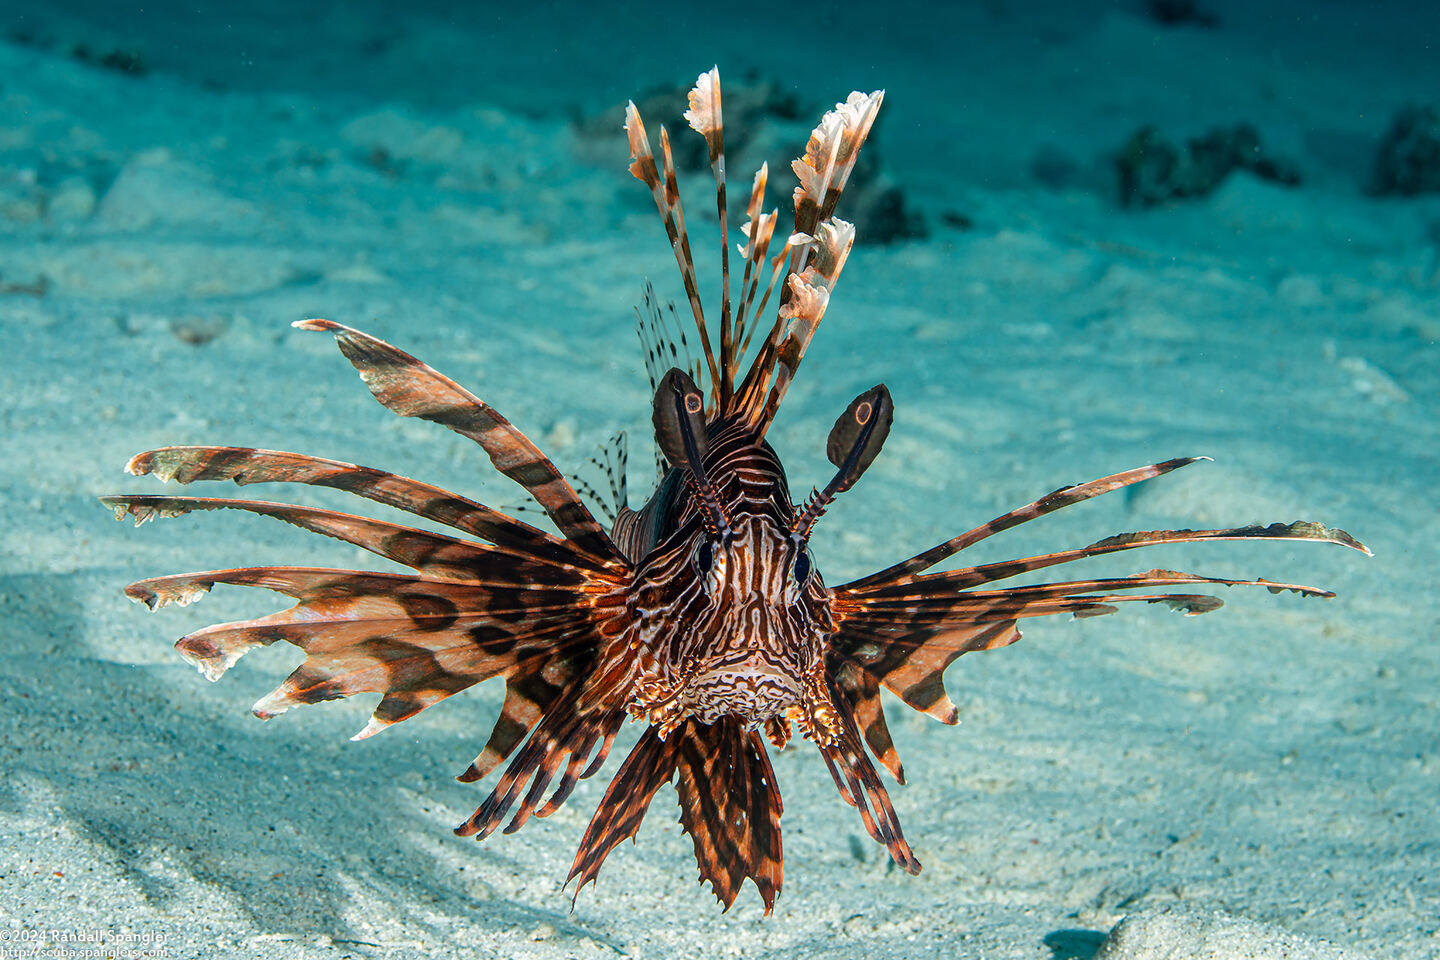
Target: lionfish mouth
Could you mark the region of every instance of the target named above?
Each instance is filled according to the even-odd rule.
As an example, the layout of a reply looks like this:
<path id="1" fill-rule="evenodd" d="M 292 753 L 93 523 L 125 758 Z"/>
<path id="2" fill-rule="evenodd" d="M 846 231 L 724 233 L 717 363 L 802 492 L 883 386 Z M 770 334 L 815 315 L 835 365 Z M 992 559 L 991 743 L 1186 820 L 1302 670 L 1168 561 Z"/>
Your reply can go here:
<path id="1" fill-rule="evenodd" d="M 761 722 L 779 716 L 801 701 L 802 691 L 797 672 L 789 671 L 770 663 L 757 653 L 716 665 L 693 677 L 686 685 L 680 697 L 681 703 L 688 713 L 703 723 L 712 723 L 724 716 L 733 715 L 751 723 Z"/>

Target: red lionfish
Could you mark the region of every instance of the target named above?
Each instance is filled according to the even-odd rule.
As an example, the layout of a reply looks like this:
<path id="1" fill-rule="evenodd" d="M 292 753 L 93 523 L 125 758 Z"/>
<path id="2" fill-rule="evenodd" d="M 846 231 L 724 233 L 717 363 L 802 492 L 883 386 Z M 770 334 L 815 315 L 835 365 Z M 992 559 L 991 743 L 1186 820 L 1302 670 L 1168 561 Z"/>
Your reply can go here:
<path id="1" fill-rule="evenodd" d="M 485 679 L 506 679 L 501 713 L 481 753 L 458 778 L 473 783 L 509 761 L 490 794 L 456 833 L 481 838 L 559 809 L 580 780 L 600 770 L 626 717 L 645 721 L 645 730 L 612 779 L 584 835 L 566 881 L 592 882 L 609 852 L 636 832 L 657 789 L 674 781 L 701 875 L 728 910 L 748 877 L 770 912 L 782 885 L 781 800 L 766 743 L 783 748 L 795 727 L 818 748 L 841 795 L 898 866 L 920 871 L 871 756 L 903 785 L 904 775 L 881 708 L 880 688 L 946 724 L 958 722 L 941 677 L 957 656 L 1014 643 L 1024 617 L 1110 614 L 1121 601 L 1162 603 L 1194 615 L 1221 606 L 1214 597 L 1185 593 L 1113 593 L 1199 584 L 1256 585 L 1326 598 L 1331 592 L 1293 584 L 1215 578 L 1159 569 L 1128 576 L 999 587 L 997 581 L 1087 557 L 1178 541 L 1252 539 L 1325 541 L 1370 552 L 1345 532 L 1308 522 L 1207 530 L 1162 530 L 1114 535 L 1082 548 L 929 574 L 922 572 L 992 535 L 1072 504 L 1171 472 L 1203 458 L 1178 458 L 1063 488 L 870 576 L 827 587 L 807 546 L 812 530 L 833 499 L 854 485 L 880 451 L 892 424 L 893 404 L 885 385 L 870 388 L 850 403 L 829 434 L 826 451 L 837 473 L 799 506 L 792 502 L 782 464 L 764 437 L 828 304 L 856 231 L 833 214 L 884 96 L 856 92 L 824 117 L 795 163 L 794 230 L 770 253 L 779 211 L 763 212 L 767 167 L 757 171 L 748 201 L 739 303 L 732 304 L 719 72 L 712 69 L 691 90 L 686 120 L 706 139 L 715 180 L 723 282 L 717 345 L 703 313 L 668 134 L 661 129 L 659 163 L 633 102 L 626 114 L 632 173 L 651 189 L 679 266 L 704 361 L 655 376 L 663 351 L 649 345 L 654 430 L 663 470 L 657 490 L 638 512 L 621 504 L 608 534 L 552 462 L 506 418 L 445 376 L 387 343 L 328 320 L 298 321 L 301 329 L 330 332 L 376 399 L 398 415 L 434 421 L 477 442 L 501 472 L 524 487 L 559 529 L 558 537 L 458 494 L 376 469 L 296 453 L 218 446 L 165 447 L 137 455 L 127 470 L 180 481 L 288 482 L 335 487 L 459 531 L 457 536 L 311 507 L 248 500 L 140 495 L 105 497 L 104 503 L 137 520 L 227 508 L 268 516 L 350 543 L 413 569 L 407 573 L 288 567 L 250 567 L 160 577 L 132 583 L 126 594 L 153 607 L 192 601 L 218 583 L 268 588 L 299 601 L 289 611 L 202 629 L 178 641 L 179 652 L 215 681 L 249 649 L 283 640 L 305 651 L 306 661 L 252 710 L 263 719 L 303 704 L 372 692 L 382 696 L 359 740 Z M 766 304 L 778 288 L 776 317 L 762 325 Z M 752 337 L 760 330 L 756 356 L 740 376 Z"/>

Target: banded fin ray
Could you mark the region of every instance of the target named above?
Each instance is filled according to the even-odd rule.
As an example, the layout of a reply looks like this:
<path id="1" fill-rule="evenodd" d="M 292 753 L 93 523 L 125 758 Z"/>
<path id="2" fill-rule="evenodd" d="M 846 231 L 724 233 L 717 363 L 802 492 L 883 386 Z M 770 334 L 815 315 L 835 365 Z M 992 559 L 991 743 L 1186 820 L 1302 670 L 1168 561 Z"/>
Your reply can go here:
<path id="1" fill-rule="evenodd" d="M 958 723 L 958 710 L 946 694 L 943 684 L 943 672 L 956 659 L 965 653 L 994 649 L 1014 643 L 1021 637 L 1014 620 L 966 625 L 893 627 L 872 625 L 857 620 L 844 622 L 832 642 L 833 655 L 852 664 L 914 709 L 947 724 Z"/>
<path id="2" fill-rule="evenodd" d="M 721 378 L 712 346 L 699 293 L 693 256 L 685 224 L 668 132 L 662 125 L 660 135 L 663 170 L 658 166 L 638 108 L 631 101 L 627 103 L 625 125 L 631 156 L 630 172 L 650 188 L 682 276 L 682 281 L 701 342 L 702 351 L 717 395 Z"/>
<path id="3" fill-rule="evenodd" d="M 588 825 L 565 882 L 577 881 L 575 899 L 587 884 L 594 882 L 605 859 L 623 840 L 634 838 L 656 792 L 674 777 L 677 761 L 675 755 L 677 740 L 673 737 L 661 740 L 657 727 L 649 726 L 611 781 Z"/>
<path id="4" fill-rule="evenodd" d="M 1144 547 L 1176 543 L 1242 539 L 1326 542 L 1349 547 L 1369 555 L 1369 549 L 1344 531 L 1308 521 L 1204 530 L 1160 530 L 1118 534 L 1078 549 L 963 568 L 941 573 L 913 576 L 866 586 L 867 579 L 844 585 L 840 590 L 848 594 L 870 598 L 905 597 L 913 592 L 916 584 L 923 584 L 922 589 L 946 589 L 954 591 L 1010 578 L 1028 572 L 1095 556 Z M 1254 581 L 1218 581 L 1229 584 L 1253 583 L 1287 589 L 1313 596 L 1332 597 L 1333 593 L 1319 588 Z"/>
<path id="5" fill-rule="evenodd" d="M 691 127 L 706 139 L 709 160 L 716 185 L 716 204 L 720 235 L 722 294 L 719 361 L 716 370 L 717 408 L 723 410 L 728 407 L 733 388 L 733 369 L 730 359 L 734 353 L 730 280 L 726 164 L 725 160 L 722 101 L 718 67 L 713 67 L 707 73 L 701 74 L 687 98 L 688 108 L 684 115 Z"/>
<path id="6" fill-rule="evenodd" d="M 259 566 L 222 569 L 161 576 L 137 581 L 124 588 L 126 595 L 135 601 L 144 603 L 152 610 L 172 604 L 183 606 L 196 601 L 216 584 L 258 587 L 303 600 L 364 598 L 369 596 L 402 598 L 417 590 L 429 595 L 445 597 L 459 612 L 466 598 L 474 595 L 476 587 L 495 586 L 517 590 L 554 589 L 556 585 L 499 581 L 494 584 L 424 577 L 410 574 L 313 567 Z"/>
<path id="7" fill-rule="evenodd" d="M 459 385 L 407 353 L 365 333 L 328 320 L 310 319 L 292 325 L 305 330 L 330 332 L 377 400 L 398 415 L 424 419 L 444 426 L 479 443 L 499 471 L 522 486 L 537 501 L 568 540 L 601 561 L 622 561 L 613 543 L 564 477 L 530 440 L 499 413 Z"/>
<path id="8" fill-rule="evenodd" d="M 887 770 L 899 785 L 906 783 L 903 767 L 889 731 L 879 694 L 880 686 L 876 678 L 851 660 L 838 656 L 832 651 L 830 658 L 830 673 L 836 686 L 853 712 L 856 724 L 863 736 L 870 752 Z"/>
<path id="9" fill-rule="evenodd" d="M 1156 568 L 1142 573 L 1126 576 L 1025 585 L 995 590 L 966 590 L 957 594 L 946 588 L 937 591 L 927 586 L 925 577 L 918 577 L 909 582 L 910 590 L 904 593 L 888 592 L 882 596 L 871 596 L 864 601 L 865 607 L 871 609 L 929 601 L 945 603 L 979 604 L 991 601 L 1016 601 L 1104 590 L 1121 590 L 1141 587 L 1195 584 L 1212 584 L 1226 586 L 1262 586 L 1274 593 L 1286 591 L 1329 599 L 1332 592 L 1318 588 L 1263 579 L 1241 580 L 1212 577 Z"/>
<path id="10" fill-rule="evenodd" d="M 832 216 L 883 101 L 884 90 L 866 94 L 856 91 L 826 114 L 812 132 L 804 155 L 791 163 L 799 182 L 793 193 L 795 211 L 794 232 L 782 253 L 786 258 L 786 272 L 781 285 L 780 304 L 774 324 L 737 393 L 736 409 L 763 435 L 776 412 L 822 317 L 855 238 L 854 225 Z"/>
<path id="11" fill-rule="evenodd" d="M 861 745 L 853 720 L 845 711 L 839 711 L 842 733 L 827 744 L 820 744 L 820 750 L 842 799 L 859 811 L 864 827 L 871 838 L 885 847 L 896 864 L 911 874 L 919 874 L 921 865 L 906 841 L 887 791 Z"/>
<path id="12" fill-rule="evenodd" d="M 1218 609 L 1222 601 L 1209 595 L 1173 593 L 1148 595 L 1096 594 L 1092 591 L 1200 584 L 1264 587 L 1272 592 L 1286 591 L 1328 599 L 1333 593 L 1319 588 L 1264 580 L 1232 580 L 1157 569 L 1133 576 L 1030 585 L 990 591 L 968 591 L 964 588 L 1091 555 L 1179 540 L 1249 538 L 1312 539 L 1352 546 L 1348 533 L 1305 523 L 1211 531 L 1157 531 L 1113 536 L 1081 550 L 942 573 L 910 577 L 897 583 L 861 589 L 836 588 L 837 609 L 844 618 L 833 642 L 834 655 L 868 675 L 912 707 L 947 723 L 955 723 L 959 712 L 944 690 L 943 673 L 950 663 L 966 652 L 994 649 L 1019 640 L 1018 619 L 1069 613 L 1080 617 L 1113 613 L 1118 602 L 1165 604 L 1190 616 Z"/>
<path id="13" fill-rule="evenodd" d="M 253 619 L 216 624 L 182 637 L 176 649 L 214 680 L 250 649 L 283 641 L 308 651 L 329 655 L 341 652 L 346 647 L 360 648 L 372 640 L 417 635 L 431 638 L 442 633 L 464 638 L 456 643 L 470 648 L 478 662 L 509 643 L 540 640 L 574 626 L 573 603 L 536 609 L 532 618 L 524 616 L 525 607 L 519 606 L 469 613 L 455 612 L 446 599 L 413 593 L 403 597 L 376 595 L 343 600 L 323 599 L 306 601 L 288 610 Z"/>
<path id="14" fill-rule="evenodd" d="M 495 621 L 475 617 L 459 619 L 452 627 L 438 630 L 416 625 L 396 627 L 382 624 L 356 624 L 339 631 L 332 627 L 322 634 L 291 630 L 282 638 L 307 652 L 307 658 L 278 688 L 256 703 L 253 713 L 265 720 L 298 705 L 348 697 L 368 691 L 383 694 L 367 727 L 351 739 L 363 739 L 388 726 L 411 717 L 440 700 L 514 668 L 520 656 L 530 659 L 555 657 L 584 635 L 573 620 L 506 633 Z M 471 638 L 482 630 L 487 638 L 482 645 Z"/>
<path id="15" fill-rule="evenodd" d="M 1068 506 L 1153 478 L 1210 457 L 1182 457 L 1125 471 L 1077 485 L 1064 486 L 1029 504 L 1014 510 L 895 565 L 847 584 L 848 589 L 854 590 L 896 581 L 927 569 L 955 554 L 995 534 Z"/>
<path id="16" fill-rule="evenodd" d="M 721 235 L 721 323 L 718 355 L 711 340 L 699 294 L 694 261 L 680 201 L 668 131 L 661 127 L 658 162 L 635 103 L 627 103 L 625 125 L 631 153 L 630 172 L 650 188 L 677 262 L 704 353 L 714 405 L 712 418 L 738 418 L 762 438 L 776 411 L 826 309 L 829 298 L 854 241 L 854 226 L 832 216 L 883 100 L 884 92 L 854 93 L 825 114 L 808 139 L 805 153 L 791 164 L 799 182 L 793 192 L 796 226 L 772 261 L 771 288 L 779 281 L 780 297 L 776 316 L 740 386 L 735 385 L 741 359 L 769 298 L 769 291 L 749 316 L 775 226 L 776 214 L 761 214 L 768 169 L 763 166 L 754 179 L 744 230 L 747 242 L 740 251 L 745 260 L 739 309 L 732 321 L 721 86 L 717 68 L 700 75 L 688 96 L 687 122 L 705 138 L 715 179 Z"/>
<path id="17" fill-rule="evenodd" d="M 623 710 L 582 713 L 574 709 L 582 683 L 574 682 L 555 700 L 513 758 L 489 795 L 466 821 L 454 830 L 457 835 L 481 840 L 490 835 L 509 816 L 511 821 L 503 828 L 506 834 L 515 832 L 541 807 L 545 792 L 563 763 L 589 765 L 587 772 L 593 772 L 604 755 L 594 759 L 595 746 L 607 751 L 615 732 L 627 717 Z M 555 802 L 545 806 L 542 815 L 555 809 L 563 799 L 557 793 Z"/>
<path id="18" fill-rule="evenodd" d="M 738 249 L 744 259 L 740 303 L 736 316 L 730 354 L 726 354 L 727 374 L 733 387 L 742 357 L 746 354 L 763 305 L 753 315 L 749 314 L 761 281 L 768 251 L 778 220 L 778 208 L 769 213 L 763 213 L 764 196 L 768 178 L 768 165 L 763 163 L 754 176 L 751 195 L 747 209 L 747 221 L 741 228 L 747 242 Z"/>
<path id="19" fill-rule="evenodd" d="M 456 779 L 464 783 L 477 782 L 483 779 L 511 754 L 555 703 L 560 696 L 589 665 L 592 657 L 587 653 L 554 658 L 544 663 L 528 663 L 507 673 L 505 694 L 500 713 L 486 742 L 479 754 Z"/>
<path id="20" fill-rule="evenodd" d="M 274 518 L 312 532 L 343 541 L 433 577 L 486 584 L 519 586 L 541 582 L 554 586 L 571 586 L 589 582 L 586 573 L 568 565 L 558 566 L 543 560 L 518 557 L 509 551 L 416 528 L 330 510 L 290 504 L 221 498 L 179 497 L 160 495 L 103 496 L 100 501 L 114 510 L 118 519 L 130 514 L 138 525 L 158 517 L 174 517 L 197 511 L 236 510 Z"/>
<path id="21" fill-rule="evenodd" d="M 335 488 L 449 526 L 524 556 L 539 556 L 557 563 L 602 569 L 590 555 L 555 537 L 496 510 L 452 492 L 405 477 L 372 468 L 290 452 L 225 446 L 171 446 L 142 452 L 131 459 L 125 469 L 135 476 L 152 474 L 163 480 L 186 484 L 201 480 L 230 481 L 243 485 L 266 482 L 297 483 Z"/>

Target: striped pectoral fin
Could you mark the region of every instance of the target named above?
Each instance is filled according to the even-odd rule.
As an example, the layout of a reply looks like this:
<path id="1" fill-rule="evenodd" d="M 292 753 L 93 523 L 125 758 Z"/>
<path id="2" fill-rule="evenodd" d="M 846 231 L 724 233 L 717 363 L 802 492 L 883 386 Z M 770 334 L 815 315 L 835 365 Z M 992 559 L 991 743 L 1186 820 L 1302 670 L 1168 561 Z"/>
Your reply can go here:
<path id="1" fill-rule="evenodd" d="M 325 628 L 324 634 L 286 639 L 307 650 L 307 659 L 277 689 L 253 705 L 254 715 L 266 720 L 299 705 L 350 697 L 360 693 L 382 693 L 382 698 L 366 727 L 352 739 L 363 739 L 497 673 L 502 658 L 478 657 L 460 631 L 447 630 L 438 635 L 427 635 L 426 631 L 385 624 L 366 624 L 345 629 Z"/>
<path id="2" fill-rule="evenodd" d="M 171 605 L 186 606 L 199 600 L 218 583 L 266 588 L 293 596 L 308 583 L 329 583 L 361 572 L 335 569 L 305 568 L 250 567 L 177 574 L 145 579 L 129 584 L 123 592 L 133 601 L 143 603 L 152 610 Z"/>
<path id="3" fill-rule="evenodd" d="M 595 630 L 591 613 L 581 605 L 573 589 L 498 588 L 424 577 L 317 568 L 244 568 L 163 577 L 131 584 L 126 593 L 152 606 L 192 600 L 217 583 L 264 587 L 300 600 L 293 608 L 260 618 L 211 626 L 180 639 L 177 649 L 214 681 L 251 649 L 282 641 L 304 650 L 307 659 L 285 682 L 255 705 L 254 713 L 266 719 L 297 705 L 373 692 L 383 696 L 358 740 L 368 736 L 478 682 L 520 670 L 553 676 L 563 673 Z"/>
<path id="4" fill-rule="evenodd" d="M 476 585 L 412 575 L 329 568 L 291 567 L 248 567 L 169 575 L 134 582 L 124 589 L 127 596 L 154 609 L 172 604 L 184 606 L 197 601 L 217 584 L 248 586 L 271 590 L 303 602 L 291 610 L 239 625 L 265 626 L 312 619 L 325 620 L 335 611 L 345 611 L 344 616 L 384 618 L 436 613 L 437 607 L 450 617 L 467 608 L 472 613 L 489 593 Z M 226 624 L 209 629 L 219 631 L 236 625 Z"/>
<path id="5" fill-rule="evenodd" d="M 1319 588 L 1262 579 L 1246 580 L 1219 578 L 1157 568 L 1135 575 L 1025 585 L 990 590 L 956 589 L 950 574 L 920 576 L 863 594 L 856 592 L 848 595 L 863 617 L 904 617 L 932 612 L 950 612 L 970 615 L 978 621 L 981 614 L 1015 615 L 1030 604 L 1061 599 L 1082 599 L 1079 595 L 1102 591 L 1200 584 L 1227 586 L 1261 586 L 1273 593 L 1292 592 L 1305 596 L 1334 597 L 1331 592 Z M 973 568 L 953 572 L 965 578 Z"/>
<path id="6" fill-rule="evenodd" d="M 531 441 L 498 412 L 448 378 L 408 354 L 376 338 L 328 320 L 312 319 L 293 324 L 302 329 L 334 333 L 340 348 L 377 400 L 398 415 L 429 420 L 462 434 L 481 446 L 499 471 L 525 488 L 572 544 L 603 561 L 622 559 L 609 538 L 565 478 Z"/>
<path id="7" fill-rule="evenodd" d="M 922 868 L 905 839 L 887 791 L 861 745 L 858 733 L 852 720 L 841 711 L 843 731 L 828 744 L 821 744 L 820 751 L 843 800 L 858 810 L 867 833 L 877 842 L 886 847 L 894 862 L 911 874 L 918 874 Z"/>
<path id="8" fill-rule="evenodd" d="M 578 779 L 597 770 L 625 717 L 624 710 L 599 709 L 582 713 L 576 707 L 583 682 L 577 680 L 552 702 L 524 745 L 510 762 L 491 793 L 470 818 L 454 831 L 459 835 L 484 839 L 502 824 L 513 808 L 515 812 L 504 830 L 505 834 L 517 831 L 535 812 L 545 815 L 558 808 Z M 547 804 L 544 793 L 564 764 L 567 771 Z"/>
<path id="9" fill-rule="evenodd" d="M 856 723 L 871 753 L 902 786 L 905 782 L 904 770 L 889 731 L 880 697 L 880 688 L 878 680 L 853 661 L 836 655 L 832 650 L 830 670 L 836 687 L 843 695 L 854 714 Z"/>
<path id="10" fill-rule="evenodd" d="M 1062 487 L 1036 501 L 1020 507 L 891 567 L 848 584 L 847 588 L 855 590 L 897 582 L 914 575 L 995 534 L 1068 506 L 1151 479 L 1208 458 L 1204 457 L 1183 457 L 1169 460 L 1126 471 L 1080 484 Z"/>
<path id="11" fill-rule="evenodd" d="M 625 839 L 634 837 L 656 792 L 675 775 L 677 738 L 661 739 L 657 728 L 651 725 L 642 736 L 610 783 L 586 830 L 566 881 L 578 880 L 575 892 L 576 898 L 585 885 L 594 881 L 609 853 Z"/>
<path id="12" fill-rule="evenodd" d="M 1264 587 L 1272 592 L 1291 591 L 1306 596 L 1330 597 L 1330 592 L 1308 586 L 1264 580 L 1235 580 L 1157 569 L 1132 576 L 1038 584 L 982 591 L 965 589 L 979 578 L 997 579 L 979 567 L 954 572 L 910 577 L 900 582 L 858 590 L 837 589 L 843 621 L 831 645 L 837 679 L 844 681 L 847 669 L 858 670 L 901 698 L 908 705 L 948 723 L 956 723 L 958 712 L 945 692 L 943 677 L 946 668 L 963 653 L 1002 647 L 1019 639 L 1018 620 L 1064 614 L 1085 617 L 1114 613 L 1119 603 L 1136 602 L 1165 605 L 1191 616 L 1218 609 L 1223 603 L 1211 595 L 1187 593 L 1127 594 L 1096 592 L 1197 584 Z M 996 565 L 995 571 L 1013 575 L 1014 562 Z M 1131 534 L 1111 546 L 1141 544 Z M 1142 536 L 1169 542 L 1158 532 Z"/>
<path id="13" fill-rule="evenodd" d="M 434 616 L 388 620 L 324 621 L 291 623 L 278 637 L 306 651 L 307 659 L 282 685 L 255 705 L 255 715 L 268 719 L 296 705 L 346 697 L 367 691 L 383 694 L 366 728 L 353 739 L 365 738 L 475 684 L 512 670 L 519 656 L 562 660 L 585 628 L 571 616 L 559 615 L 547 621 L 537 618 L 523 624 L 508 623 L 489 615 Z M 248 630 L 232 631 L 228 640 L 245 640 Z M 268 637 L 275 628 L 268 625 L 256 632 Z"/>
<path id="14" fill-rule="evenodd" d="M 1013 643 L 1021 637 L 1014 620 L 977 623 L 916 623 L 887 611 L 879 611 L 871 614 L 848 617 L 832 642 L 833 656 L 850 664 L 893 693 L 909 706 L 947 724 L 958 723 L 958 710 L 945 691 L 943 676 L 946 668 L 964 653 L 993 649 Z"/>
<path id="15" fill-rule="evenodd" d="M 1298 521 L 1288 524 L 1253 525 L 1234 528 L 1199 530 L 1159 530 L 1117 534 L 1078 549 L 963 568 L 937 574 L 905 577 L 878 583 L 868 578 L 845 585 L 838 590 L 863 601 L 920 596 L 928 591 L 939 595 L 1011 578 L 1028 572 L 1095 556 L 1145 547 L 1177 543 L 1245 539 L 1325 542 L 1345 546 L 1370 555 L 1369 549 L 1342 530 L 1307 521 Z M 1291 590 L 1310 595 L 1332 597 L 1332 593 L 1323 589 L 1290 584 L 1268 584 L 1278 590 Z M 1239 584 L 1247 581 L 1200 578 L 1196 582 Z M 1252 581 L 1259 585 L 1268 585 L 1266 581 Z"/>
<path id="16" fill-rule="evenodd" d="M 1182 457 L 1134 469 L 1077 485 L 1062 487 L 1036 501 L 1016 509 L 893 566 L 845 585 L 846 589 L 858 591 L 903 584 L 922 571 L 995 534 L 1054 511 L 1156 477 L 1209 458 L 1205 457 Z M 1251 539 L 1308 540 L 1346 546 L 1369 555 L 1370 550 L 1343 530 L 1308 521 L 1298 521 L 1288 524 L 1279 523 L 1212 530 L 1176 530 L 1127 533 L 1105 539 L 1080 550 L 1009 562 L 1017 573 L 1075 559 L 1143 546 L 1194 540 Z M 996 572 L 990 579 L 1001 579 L 1005 563 L 968 569 Z M 967 583 L 987 582 L 970 578 Z"/>
<path id="17" fill-rule="evenodd" d="M 552 705 L 581 671 L 585 657 L 560 658 L 541 664 L 529 664 L 506 675 L 506 690 L 499 716 L 482 751 L 457 778 L 461 782 L 477 782 L 483 779 L 508 757 L 545 715 Z"/>
<path id="18" fill-rule="evenodd" d="M 559 564 L 572 564 L 598 569 L 593 558 L 558 539 L 502 513 L 454 493 L 409 478 L 358 465 L 290 452 L 223 446 L 173 446 L 146 451 L 132 458 L 125 469 L 134 476 L 153 474 L 163 480 L 182 483 L 229 480 L 241 485 L 265 482 L 298 483 L 335 488 L 452 527 L 517 552 Z"/>
<path id="19" fill-rule="evenodd" d="M 400 637 L 416 631 L 449 631 L 464 622 L 452 611 L 434 614 L 407 611 L 401 603 L 386 597 L 322 599 L 300 604 L 290 609 L 255 619 L 218 624 L 187 635 L 175 643 L 180 653 L 212 680 L 217 680 L 246 653 L 257 647 L 284 641 L 315 654 L 341 653 L 348 647 L 358 648 L 374 639 L 387 636 Z"/>
<path id="20" fill-rule="evenodd" d="M 779 822 L 783 805 L 761 734 L 743 729 L 737 717 L 727 717 L 707 726 L 692 719 L 670 738 L 677 741 L 677 767 L 682 826 L 692 841 L 702 883 L 707 881 L 726 911 L 732 906 L 746 878 L 753 881 L 769 914 L 782 885 L 783 855 Z"/>
<path id="21" fill-rule="evenodd" d="M 183 606 L 196 601 L 217 584 L 263 588 L 304 601 L 373 598 L 383 601 L 392 600 L 399 605 L 417 604 L 430 608 L 440 597 L 455 612 L 483 612 L 491 585 L 407 574 L 331 568 L 264 566 L 176 574 L 140 580 L 125 587 L 127 596 L 154 609 L 171 604 Z M 509 605 L 549 604 L 576 596 L 574 589 L 563 586 L 531 590 L 531 584 L 497 583 L 492 586 L 512 589 Z"/>
<path id="22" fill-rule="evenodd" d="M 322 535 L 338 539 L 433 577 L 520 586 L 538 582 L 569 586 L 588 582 L 587 572 L 575 568 L 527 558 L 505 550 L 412 527 L 334 511 L 289 504 L 219 498 L 124 495 L 99 498 L 121 518 L 128 514 L 139 524 L 158 517 L 174 517 L 197 511 L 236 510 L 274 518 Z"/>

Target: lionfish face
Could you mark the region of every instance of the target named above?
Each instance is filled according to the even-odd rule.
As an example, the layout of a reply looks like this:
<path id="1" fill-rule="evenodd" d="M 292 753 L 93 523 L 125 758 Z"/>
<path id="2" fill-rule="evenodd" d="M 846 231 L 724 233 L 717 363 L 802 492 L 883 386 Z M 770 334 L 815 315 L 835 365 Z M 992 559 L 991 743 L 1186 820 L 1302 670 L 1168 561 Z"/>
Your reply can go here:
<path id="1" fill-rule="evenodd" d="M 723 531 L 709 528 L 698 509 L 637 571 L 630 602 L 641 647 L 647 653 L 647 688 L 638 701 L 640 711 L 671 728 L 690 716 L 705 724 L 733 715 L 750 728 L 788 714 L 808 729 L 827 704 L 822 685 L 824 644 L 834 628 L 829 593 L 813 563 L 806 541 L 795 529 L 795 514 L 774 456 L 756 446 L 747 459 L 753 462 L 715 485 L 728 504 L 755 504 L 761 508 L 742 514 L 733 505 Z"/>

